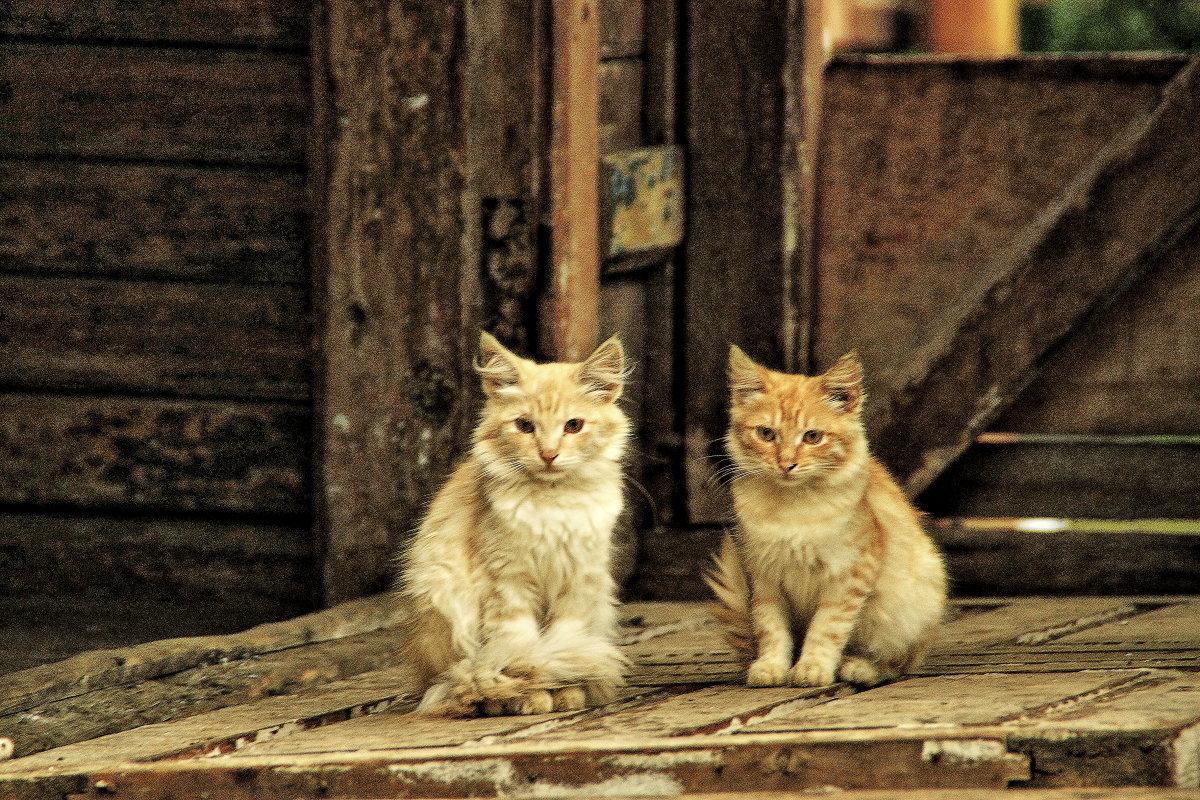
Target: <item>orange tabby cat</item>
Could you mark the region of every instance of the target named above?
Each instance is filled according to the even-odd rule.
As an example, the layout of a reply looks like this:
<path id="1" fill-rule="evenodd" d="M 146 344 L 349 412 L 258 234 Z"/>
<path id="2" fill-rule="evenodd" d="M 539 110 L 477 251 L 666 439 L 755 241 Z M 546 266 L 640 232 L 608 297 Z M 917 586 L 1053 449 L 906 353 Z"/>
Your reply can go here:
<path id="1" fill-rule="evenodd" d="M 442 713 L 536 713 L 577 708 L 610 700 L 621 683 L 625 660 L 614 645 L 616 587 L 609 570 L 613 527 L 622 508 L 622 457 L 631 426 L 615 402 L 622 392 L 627 370 L 621 343 L 614 337 L 599 346 L 584 362 L 539 364 L 516 356 L 484 332 L 478 366 L 486 399 L 470 455 L 439 491 L 403 559 L 400 591 L 411 609 L 405 653 L 428 687 L 418 711 Z"/>
<path id="2" fill-rule="evenodd" d="M 749 686 L 820 686 L 839 679 L 869 686 L 911 670 L 921 660 L 943 614 L 946 601 L 946 575 L 939 553 L 921 526 L 918 514 L 885 469 L 870 455 L 862 420 L 862 366 L 855 352 L 845 355 L 826 374 L 814 377 L 775 372 L 758 365 L 734 345 L 729 358 L 731 404 L 726 446 L 735 466 L 732 490 L 737 520 L 736 535 L 725 538 L 713 572 L 706 577 L 718 598 L 717 614 L 725 624 L 730 641 L 753 658 L 746 678 Z M 797 659 L 795 637 L 802 637 Z"/>

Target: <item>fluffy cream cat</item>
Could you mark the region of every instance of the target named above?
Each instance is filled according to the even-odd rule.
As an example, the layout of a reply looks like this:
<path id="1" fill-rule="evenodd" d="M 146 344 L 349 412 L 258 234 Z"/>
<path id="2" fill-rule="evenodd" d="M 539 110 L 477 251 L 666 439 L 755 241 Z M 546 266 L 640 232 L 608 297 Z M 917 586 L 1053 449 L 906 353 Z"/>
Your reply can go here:
<path id="1" fill-rule="evenodd" d="M 411 608 L 406 651 L 428 687 L 417 711 L 435 713 L 527 714 L 579 708 L 608 701 L 621 684 L 625 661 L 614 644 L 616 588 L 609 569 L 612 531 L 622 507 L 622 458 L 631 426 L 616 404 L 628 374 L 623 348 L 615 336 L 602 344 L 582 363 L 537 363 L 514 355 L 484 332 L 477 366 L 486 399 L 470 455 L 441 488 L 403 558 L 399 589 Z"/>
<path id="2" fill-rule="evenodd" d="M 737 520 L 736 536 L 727 535 L 708 581 L 718 597 L 717 614 L 724 621 L 731 642 L 752 657 L 746 680 L 750 686 L 819 686 L 841 679 L 868 686 L 910 670 L 920 661 L 943 615 L 946 601 L 946 577 L 941 557 L 923 529 L 918 514 L 883 466 L 870 455 L 862 420 L 862 366 L 856 354 L 847 354 L 823 375 L 812 377 L 774 372 L 755 363 L 736 346 L 731 348 L 729 364 L 731 404 L 726 446 L 736 468 L 732 488 Z"/>

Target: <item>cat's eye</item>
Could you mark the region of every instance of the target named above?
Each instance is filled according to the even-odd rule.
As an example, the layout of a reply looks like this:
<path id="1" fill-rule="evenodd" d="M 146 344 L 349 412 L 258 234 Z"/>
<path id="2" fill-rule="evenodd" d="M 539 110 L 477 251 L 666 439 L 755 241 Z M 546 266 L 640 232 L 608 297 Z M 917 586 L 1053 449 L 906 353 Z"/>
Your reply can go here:
<path id="1" fill-rule="evenodd" d="M 756 435 L 763 440 L 769 442 L 774 441 L 777 435 L 775 429 L 765 426 L 758 426 L 755 430 Z"/>
<path id="2" fill-rule="evenodd" d="M 522 433 L 533 433 L 535 429 L 535 425 L 533 421 L 525 417 L 520 417 L 513 421 L 518 431 Z"/>
<path id="3" fill-rule="evenodd" d="M 584 420 L 577 418 L 570 418 L 564 425 L 563 429 L 565 433 L 573 434 L 578 433 L 581 431 L 584 425 Z"/>
<path id="4" fill-rule="evenodd" d="M 820 443 L 824 439 L 825 435 L 824 431 L 812 430 L 806 430 L 802 436 L 802 440 L 805 444 L 809 444 L 811 445 Z"/>

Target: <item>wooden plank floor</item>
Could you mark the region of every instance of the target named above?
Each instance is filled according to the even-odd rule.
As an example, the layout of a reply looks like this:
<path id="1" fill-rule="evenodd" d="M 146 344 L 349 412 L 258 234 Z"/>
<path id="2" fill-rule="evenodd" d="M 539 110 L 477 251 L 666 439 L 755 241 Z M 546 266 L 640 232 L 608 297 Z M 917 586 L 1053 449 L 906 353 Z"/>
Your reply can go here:
<path id="1" fill-rule="evenodd" d="M 633 665 L 627 689 L 607 708 L 535 716 L 446 720 L 412 716 L 416 691 L 410 671 L 396 661 L 396 616 L 388 598 L 374 598 L 232 636 L 183 639 L 95 653 L 0 678 L 0 736 L 11 738 L 17 757 L 0 765 L 0 797 L 54 798 L 520 797 L 618 797 L 759 792 L 752 800 L 815 789 L 1053 789 L 1061 787 L 1200 787 L 1200 597 L 1079 598 L 961 601 L 928 662 L 916 676 L 862 692 L 849 687 L 751 689 L 738 685 L 743 669 L 699 603 L 630 604 L 623 609 L 623 646 Z M 1030 793 L 1030 797 L 1089 797 L 1101 795 Z"/>

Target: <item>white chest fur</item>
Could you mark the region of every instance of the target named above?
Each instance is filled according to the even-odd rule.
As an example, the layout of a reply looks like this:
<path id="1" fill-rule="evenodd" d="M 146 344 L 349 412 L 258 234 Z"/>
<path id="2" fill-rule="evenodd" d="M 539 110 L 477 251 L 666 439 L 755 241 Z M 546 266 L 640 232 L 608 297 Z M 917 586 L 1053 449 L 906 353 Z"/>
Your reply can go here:
<path id="1" fill-rule="evenodd" d="M 855 542 L 862 494 L 851 491 L 828 492 L 788 486 L 768 485 L 737 493 L 739 538 L 744 556 L 752 562 L 751 571 L 756 581 L 766 581 L 787 589 L 789 593 L 815 591 L 828 579 L 843 574 L 857 562 L 858 549 Z"/>

